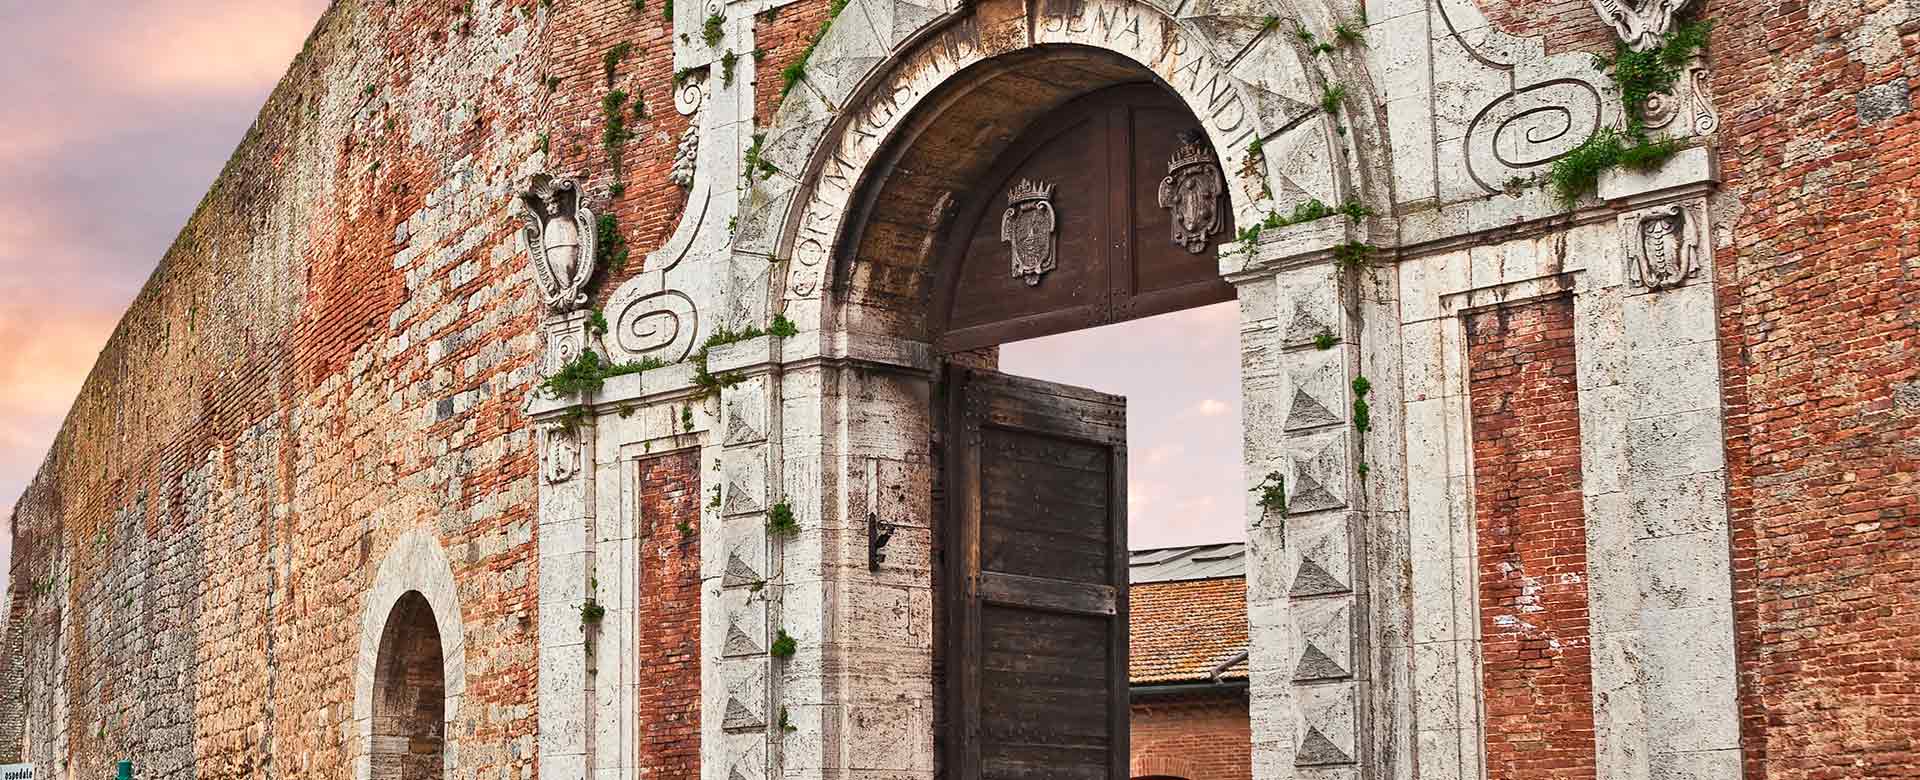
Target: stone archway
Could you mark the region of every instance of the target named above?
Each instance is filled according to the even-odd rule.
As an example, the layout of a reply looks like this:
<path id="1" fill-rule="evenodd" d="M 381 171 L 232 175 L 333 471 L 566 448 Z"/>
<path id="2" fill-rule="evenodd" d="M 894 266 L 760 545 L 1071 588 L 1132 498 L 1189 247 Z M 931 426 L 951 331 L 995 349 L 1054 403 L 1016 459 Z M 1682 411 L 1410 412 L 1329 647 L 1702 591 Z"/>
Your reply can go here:
<path id="1" fill-rule="evenodd" d="M 371 752 L 371 777 L 375 780 L 429 780 L 445 776 L 445 714 L 446 704 L 443 650 L 432 607 L 418 591 L 409 591 L 395 604 L 387 620 L 379 646 L 374 676 Z"/>
<path id="2" fill-rule="evenodd" d="M 897 167 L 888 160 L 932 131 L 932 117 L 945 115 L 1023 78 L 1052 89 L 1039 101 L 995 103 L 991 121 L 972 125 L 979 137 L 960 140 L 968 155 L 946 162 L 966 167 L 991 161 L 1008 133 L 1064 99 L 1132 79 L 1154 79 L 1176 94 L 1201 121 L 1210 145 L 1220 153 L 1236 223 L 1248 226 L 1311 199 L 1334 205 L 1350 199 L 1376 200 L 1368 174 L 1376 154 L 1358 139 L 1371 137 L 1373 98 L 1365 80 L 1302 64 L 1314 61 L 1289 21 L 1299 17 L 1288 7 L 1190 9 L 1177 19 L 1154 5 L 1133 0 L 1090 0 L 1029 6 L 985 3 L 942 16 L 906 2 L 857 3 L 872 26 L 838 21 L 820 42 L 807 79 L 790 93 L 765 136 L 761 159 L 777 171 L 748 194 L 737 250 L 786 262 L 774 292 L 799 328 L 871 330 L 858 316 L 825 311 L 844 295 L 822 295 L 827 288 L 857 293 L 835 253 L 865 222 L 883 221 L 906 228 L 895 245 L 910 247 L 938 217 L 937 197 L 880 202 L 918 213 L 882 221 L 860 213 L 860 198 L 875 199 L 873 183 Z M 1050 67 L 1072 48 L 1106 54 L 1107 66 L 1068 77 Z M 1328 115 L 1321 107 L 1329 96 L 1362 109 Z M 1330 93 L 1330 72 L 1342 84 Z"/>
<path id="3" fill-rule="evenodd" d="M 355 670 L 354 724 L 358 739 L 353 748 L 356 780 L 392 780 L 447 776 L 457 771 L 460 742 L 459 731 L 449 726 L 457 722 L 465 689 L 464 628 L 450 562 L 430 530 L 418 527 L 399 536 L 381 563 L 362 612 L 360 647 Z"/>
<path id="4" fill-rule="evenodd" d="M 938 360 L 924 314 L 937 263 L 937 238 L 956 202 L 949 193 L 993 166 L 1007 144 L 1050 109 L 1087 94 L 1128 83 L 1154 83 L 1170 91 L 1197 120 L 1224 173 L 1234 223 L 1251 226 L 1313 199 L 1327 205 L 1368 198 L 1359 146 L 1374 98 L 1360 80 L 1343 94 L 1362 111 L 1324 111 L 1329 76 L 1301 50 L 1290 15 L 1202 8 L 1177 18 L 1150 4 L 1123 0 L 1031 4 L 985 1 L 943 16 L 904 2 L 855 2 L 819 43 L 805 79 L 791 92 L 759 145 L 759 168 L 745 199 L 735 255 L 761 253 L 776 261 L 768 297 L 800 333 L 777 344 L 780 381 L 732 393 L 728 405 L 781 408 L 780 429 L 764 453 L 769 494 L 787 498 L 804 532 L 793 538 L 768 539 L 757 529 L 727 529 L 726 545 L 767 552 L 769 569 L 805 573 L 777 590 L 772 607 L 798 645 L 795 657 L 769 666 L 757 659 L 717 658 L 713 675 L 727 687 L 727 716 L 742 728 L 709 731 L 732 774 L 825 772 L 836 755 L 860 756 L 861 766 L 919 776 L 953 760 L 935 748 L 936 679 L 933 552 L 932 404 Z M 1356 684 L 1344 679 L 1258 735 L 1275 761 L 1320 766 L 1352 765 L 1358 753 L 1353 714 L 1360 705 Z M 1247 349 L 1275 350 L 1277 253 L 1239 242 L 1219 259 L 1221 276 L 1240 284 Z M 747 713 L 790 721 L 800 733 L 834 734 L 833 744 L 786 746 L 759 760 L 764 737 L 747 728 Z M 1331 268 L 1332 249 L 1366 228 L 1340 219 L 1317 225 L 1307 249 L 1286 260 Z M 909 564 L 876 568 L 845 540 L 865 536 L 882 519 L 902 524 L 887 558 Z M 1271 700 L 1295 697 L 1288 660 L 1263 666 L 1254 687 Z M 1248 408 L 1276 407 L 1281 384 L 1264 368 L 1248 384 Z M 1249 451 L 1247 474 L 1266 475 L 1293 457 L 1267 448 Z M 1281 557 L 1288 546 L 1273 533 L 1254 538 L 1255 556 Z M 1268 609 L 1255 616 L 1267 633 L 1290 631 L 1284 614 Z M 1315 534 L 1329 535 L 1343 501 L 1329 501 Z M 737 619 L 724 591 L 710 618 L 716 625 Z M 1321 467 L 1323 480 L 1352 473 L 1345 462 Z M 1348 358 L 1342 347 L 1315 355 L 1321 362 Z M 1313 287 L 1331 297 L 1335 281 L 1327 273 Z M 1317 446 L 1332 449 L 1339 433 L 1322 430 Z M 1300 737 L 1295 718 L 1304 718 L 1312 734 Z M 1280 642 L 1266 646 L 1276 656 L 1292 649 Z M 866 669 L 900 670 L 884 680 Z M 1262 519 L 1249 498 L 1250 522 Z"/>

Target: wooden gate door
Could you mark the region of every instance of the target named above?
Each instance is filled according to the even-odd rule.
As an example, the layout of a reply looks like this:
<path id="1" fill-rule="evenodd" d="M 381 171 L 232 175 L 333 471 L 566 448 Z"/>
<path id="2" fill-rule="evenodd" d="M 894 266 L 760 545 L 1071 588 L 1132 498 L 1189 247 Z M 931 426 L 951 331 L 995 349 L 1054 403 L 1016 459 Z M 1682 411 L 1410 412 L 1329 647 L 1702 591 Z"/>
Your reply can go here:
<path id="1" fill-rule="evenodd" d="M 948 498 L 947 660 L 950 776 L 956 780 L 1126 780 L 1128 771 L 1127 591 L 1125 398 L 987 371 L 952 367 L 948 373 L 946 451 Z"/>

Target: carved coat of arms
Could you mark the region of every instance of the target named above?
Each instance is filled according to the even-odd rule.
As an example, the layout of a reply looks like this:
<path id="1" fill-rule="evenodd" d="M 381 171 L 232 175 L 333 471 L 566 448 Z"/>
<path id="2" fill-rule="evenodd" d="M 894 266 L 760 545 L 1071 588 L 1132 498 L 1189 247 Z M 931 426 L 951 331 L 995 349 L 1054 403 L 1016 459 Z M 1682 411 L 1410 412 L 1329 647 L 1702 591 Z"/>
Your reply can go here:
<path id="1" fill-rule="evenodd" d="M 580 189 L 573 179 L 535 176 L 530 189 L 519 196 L 520 216 L 525 223 L 522 231 L 542 294 L 548 308 L 555 313 L 566 313 L 586 304 L 588 300 L 584 287 L 593 274 L 595 251 L 594 215 L 581 201 Z"/>
<path id="2" fill-rule="evenodd" d="M 1676 15 L 1687 6 L 1691 4 L 1692 0 L 1592 0 L 1597 11 L 1612 27 L 1625 44 L 1633 51 L 1643 51 L 1661 44 Z"/>
<path id="3" fill-rule="evenodd" d="M 1181 135 L 1181 143 L 1169 163 L 1169 173 L 1159 184 L 1158 199 L 1160 207 L 1172 211 L 1172 241 L 1193 254 L 1201 254 L 1207 249 L 1212 237 L 1224 228 L 1221 201 L 1225 183 L 1215 157 L 1199 130 L 1191 130 Z"/>
<path id="4" fill-rule="evenodd" d="M 1037 286 L 1042 276 L 1056 268 L 1057 216 L 1051 201 L 1055 185 L 1045 182 L 1037 183 L 1023 179 L 1009 192 L 1008 205 L 1002 218 L 1001 239 L 1011 245 L 1011 276 L 1023 279 L 1028 286 Z"/>
<path id="5" fill-rule="evenodd" d="M 1633 282 L 1652 290 L 1677 287 L 1701 272 L 1700 258 L 1704 223 L 1703 208 L 1698 204 L 1674 204 L 1633 213 L 1623 217 L 1623 236 L 1630 259 L 1629 274 Z"/>

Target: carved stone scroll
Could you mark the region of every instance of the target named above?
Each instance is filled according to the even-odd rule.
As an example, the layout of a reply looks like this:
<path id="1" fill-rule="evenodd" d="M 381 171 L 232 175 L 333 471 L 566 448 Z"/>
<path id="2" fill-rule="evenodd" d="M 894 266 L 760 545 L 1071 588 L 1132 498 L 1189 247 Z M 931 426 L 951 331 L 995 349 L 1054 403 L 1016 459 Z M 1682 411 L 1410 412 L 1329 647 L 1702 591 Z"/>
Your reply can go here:
<path id="1" fill-rule="evenodd" d="M 1221 200 L 1225 187 L 1225 181 L 1213 152 L 1206 144 L 1203 133 L 1197 129 L 1181 134 L 1182 142 L 1169 162 L 1169 173 L 1161 182 L 1158 191 L 1159 207 L 1172 211 L 1171 240 L 1193 254 L 1204 254 L 1213 237 L 1224 228 Z"/>
<path id="2" fill-rule="evenodd" d="M 543 174 L 534 177 L 530 189 L 519 196 L 520 216 L 525 223 L 522 233 L 546 306 L 554 313 L 564 314 L 585 305 L 588 299 L 583 289 L 595 271 L 595 237 L 594 214 L 581 201 L 581 192 L 573 178 L 552 178 Z"/>
<path id="3" fill-rule="evenodd" d="M 1051 202 L 1055 184 L 1045 182 L 1037 183 L 1023 179 L 1013 187 L 1008 196 L 1008 205 L 1003 215 L 1001 238 L 1011 246 L 1011 276 L 1023 279 L 1028 286 L 1037 286 L 1044 275 L 1056 268 L 1057 230 L 1057 215 Z"/>
<path id="4" fill-rule="evenodd" d="M 1680 286 L 1701 272 L 1701 254 L 1707 240 L 1704 202 L 1666 205 L 1632 212 L 1621 217 L 1622 237 L 1630 262 L 1628 271 L 1632 284 L 1652 290 L 1666 289 Z"/>
<path id="5" fill-rule="evenodd" d="M 626 295 L 630 291 L 623 287 L 609 303 L 611 326 L 607 341 L 613 360 L 622 361 L 651 357 L 670 363 L 683 359 L 690 352 L 697 325 L 695 304 L 686 294 L 675 290 L 661 290 L 650 294 Z"/>

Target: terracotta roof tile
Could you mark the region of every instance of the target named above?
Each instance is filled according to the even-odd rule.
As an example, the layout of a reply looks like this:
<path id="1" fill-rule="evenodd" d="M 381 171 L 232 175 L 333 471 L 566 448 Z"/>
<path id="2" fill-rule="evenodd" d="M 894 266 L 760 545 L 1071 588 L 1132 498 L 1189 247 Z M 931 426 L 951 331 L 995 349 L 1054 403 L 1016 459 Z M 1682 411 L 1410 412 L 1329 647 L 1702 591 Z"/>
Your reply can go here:
<path id="1" fill-rule="evenodd" d="M 1130 588 L 1130 679 L 1133 684 L 1205 681 L 1216 666 L 1248 648 L 1249 638 L 1244 577 L 1222 578 L 1136 584 Z M 1245 679 L 1248 673 L 1244 660 L 1221 675 L 1228 679 Z"/>

